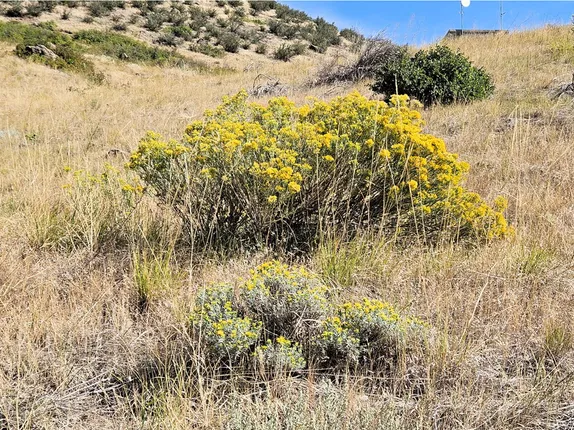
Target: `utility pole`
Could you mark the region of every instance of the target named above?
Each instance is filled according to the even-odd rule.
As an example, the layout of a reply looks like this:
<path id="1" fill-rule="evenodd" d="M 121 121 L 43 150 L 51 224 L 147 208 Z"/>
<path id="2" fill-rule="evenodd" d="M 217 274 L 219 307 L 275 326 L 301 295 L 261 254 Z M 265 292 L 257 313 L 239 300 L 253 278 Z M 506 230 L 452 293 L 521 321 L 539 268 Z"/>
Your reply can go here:
<path id="1" fill-rule="evenodd" d="M 464 8 L 462 2 L 460 4 L 460 14 L 461 22 L 460 26 L 461 30 L 461 35 L 463 32 L 463 22 Z"/>
<path id="2" fill-rule="evenodd" d="M 500 30 L 503 30 L 503 19 L 504 13 L 503 4 L 503 0 L 500 0 Z"/>

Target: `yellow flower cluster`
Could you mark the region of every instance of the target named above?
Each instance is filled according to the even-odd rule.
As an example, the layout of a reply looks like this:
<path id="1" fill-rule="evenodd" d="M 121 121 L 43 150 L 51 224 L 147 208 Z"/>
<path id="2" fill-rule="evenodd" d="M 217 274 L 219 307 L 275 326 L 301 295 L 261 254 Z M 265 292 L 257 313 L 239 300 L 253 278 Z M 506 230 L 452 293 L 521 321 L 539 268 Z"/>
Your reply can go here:
<path id="1" fill-rule="evenodd" d="M 260 337 L 262 326 L 261 322 L 254 322 L 248 317 L 241 317 L 234 308 L 232 300 L 234 290 L 228 285 L 216 285 L 202 291 L 196 301 L 196 306 L 190 318 L 197 335 L 201 337 L 213 355 L 234 358 L 241 357 Z"/>
<path id="2" fill-rule="evenodd" d="M 476 195 L 465 190 L 460 183 L 470 167 L 447 149 L 443 140 L 423 132 L 421 115 L 406 96 L 393 96 L 389 103 L 367 99 L 357 92 L 327 102 L 312 99 L 305 106 L 297 107 L 285 97 L 271 99 L 267 107 L 247 102 L 247 93 L 243 91 L 224 100 L 215 110 L 206 112 L 204 119 L 192 122 L 186 129 L 183 142 L 165 141 L 150 132 L 132 156 L 129 165 L 139 173 L 163 201 L 177 201 L 187 192 L 191 200 L 185 207 L 197 207 L 206 214 L 213 213 L 213 205 L 224 199 L 234 199 L 221 203 L 227 211 L 238 211 L 221 215 L 222 225 L 232 218 L 246 223 L 241 230 L 247 232 L 260 231 L 265 238 L 288 218 L 299 221 L 302 227 L 290 225 L 292 232 L 315 228 L 321 224 L 318 219 L 328 222 L 346 212 L 364 214 L 366 220 L 354 220 L 356 225 L 393 218 L 406 233 L 423 226 L 426 231 L 453 227 L 458 238 L 466 234 L 487 238 L 504 237 L 511 232 L 500 209 L 486 204 Z M 389 210 L 401 215 L 387 217 Z"/>
<path id="3" fill-rule="evenodd" d="M 323 307 L 327 307 L 327 300 L 325 295 L 328 289 L 316 276 L 312 274 L 303 267 L 292 268 L 275 260 L 261 264 L 261 265 L 251 272 L 251 276 L 240 288 L 246 291 L 248 297 L 248 292 L 253 292 L 266 297 L 272 296 L 270 285 L 274 285 L 274 288 L 280 287 L 280 293 L 285 300 L 290 303 L 301 303 L 310 305 L 312 303 L 316 306 Z"/>
<path id="4" fill-rule="evenodd" d="M 275 341 L 267 340 L 266 344 L 257 347 L 253 355 L 258 358 L 261 363 L 269 370 L 278 371 L 290 371 L 302 369 L 306 366 L 306 361 L 303 356 L 300 344 L 289 340 L 280 335 Z"/>

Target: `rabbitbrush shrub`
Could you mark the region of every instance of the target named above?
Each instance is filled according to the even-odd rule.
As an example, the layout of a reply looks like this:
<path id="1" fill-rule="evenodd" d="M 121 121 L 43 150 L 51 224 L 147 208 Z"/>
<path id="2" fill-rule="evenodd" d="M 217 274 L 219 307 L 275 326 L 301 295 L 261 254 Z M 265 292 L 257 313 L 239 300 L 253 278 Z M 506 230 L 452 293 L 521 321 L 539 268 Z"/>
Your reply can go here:
<path id="1" fill-rule="evenodd" d="M 426 324 L 416 319 L 402 316 L 388 303 L 367 299 L 357 302 L 334 304 L 331 292 L 319 279 L 302 268 L 291 268 L 276 261 L 271 261 L 263 264 L 253 271 L 250 278 L 240 284 L 235 290 L 229 285 L 217 285 L 201 290 L 195 300 L 195 306 L 190 318 L 192 335 L 201 347 L 203 354 L 210 362 L 231 367 L 244 366 L 254 366 L 267 374 L 300 370 L 314 364 L 322 368 L 335 369 L 362 368 L 374 371 L 388 371 L 406 354 L 413 354 L 416 347 L 422 345 Z"/>
<path id="2" fill-rule="evenodd" d="M 179 215 L 194 244 L 230 249 L 255 245 L 286 248 L 291 251 L 309 249 L 322 232 L 334 230 L 350 235 L 363 228 L 374 228 L 383 233 L 403 238 L 416 237 L 429 241 L 442 237 L 459 239 L 494 238 L 507 236 L 509 229 L 502 212 L 505 202 L 499 197 L 494 208 L 486 204 L 478 195 L 463 188 L 461 182 L 469 166 L 447 150 L 443 140 L 421 132 L 421 113 L 408 107 L 408 96 L 394 96 L 389 104 L 368 100 L 357 92 L 326 102 L 314 100 L 299 108 L 285 97 L 271 99 L 267 106 L 247 102 L 247 93 L 243 91 L 232 97 L 226 97 L 221 105 L 187 127 L 183 141 L 165 140 L 150 132 L 132 155 L 128 166 L 137 172 L 150 191 Z"/>
<path id="3" fill-rule="evenodd" d="M 448 47 L 440 45 L 430 49 L 418 51 L 413 57 L 409 57 L 405 50 L 399 59 L 385 63 L 379 68 L 373 90 L 388 95 L 395 94 L 396 92 L 414 97 L 426 105 L 439 104 L 448 104 L 456 102 L 469 102 L 486 98 L 493 93 L 494 89 L 490 76 L 481 68 L 474 67 L 471 63 L 462 53 L 453 51 Z"/>

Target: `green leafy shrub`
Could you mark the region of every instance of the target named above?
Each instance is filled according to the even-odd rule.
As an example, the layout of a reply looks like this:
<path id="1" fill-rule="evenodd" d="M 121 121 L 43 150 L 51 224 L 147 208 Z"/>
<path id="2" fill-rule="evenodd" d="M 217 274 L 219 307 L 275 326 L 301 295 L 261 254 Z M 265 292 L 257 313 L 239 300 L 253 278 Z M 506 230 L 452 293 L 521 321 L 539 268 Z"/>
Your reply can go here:
<path id="1" fill-rule="evenodd" d="M 180 218 L 196 249 L 203 247 L 228 251 L 263 246 L 298 252 L 312 248 L 323 232 L 336 231 L 351 237 L 360 230 L 372 228 L 398 238 L 434 242 L 440 239 L 457 240 L 480 240 L 504 237 L 511 233 L 503 214 L 505 199 L 498 199 L 493 209 L 476 194 L 468 191 L 460 184 L 469 166 L 447 150 L 443 140 L 421 132 L 422 122 L 420 112 L 408 107 L 408 96 L 394 96 L 390 104 L 367 99 L 356 92 L 327 102 L 315 100 L 299 108 L 285 97 L 271 99 L 267 107 L 247 102 L 247 93 L 243 91 L 232 97 L 225 97 L 223 104 L 188 126 L 183 141 L 164 141 L 158 134 L 148 133 L 131 157 L 129 164 L 159 201 L 171 207 Z"/>
<path id="2" fill-rule="evenodd" d="M 251 10 L 254 15 L 264 11 L 275 9 L 276 5 L 277 7 L 277 2 L 272 0 L 249 0 L 248 2 Z"/>
<path id="3" fill-rule="evenodd" d="M 89 2 L 87 8 L 88 6 L 88 11 L 89 15 L 96 18 L 106 16 L 110 14 L 117 6 L 118 2 L 108 1 L 95 1 L 93 2 Z"/>
<path id="4" fill-rule="evenodd" d="M 196 35 L 195 32 L 188 26 L 183 25 L 179 26 L 173 26 L 169 28 L 169 30 L 174 36 L 179 37 L 187 41 L 191 41 L 195 39 Z"/>
<path id="5" fill-rule="evenodd" d="M 44 64 L 55 69 L 73 72 L 82 74 L 91 80 L 97 83 L 101 83 L 104 79 L 104 75 L 97 71 L 93 63 L 84 57 L 81 48 L 74 41 L 71 37 L 57 30 L 53 22 L 46 22 L 39 25 L 29 25 L 16 22 L 0 22 L 0 40 L 9 42 L 16 43 L 15 54 L 20 57 Z M 58 57 L 53 58 L 35 53 L 35 51 L 28 46 L 36 46 L 43 45 L 50 48 Z"/>
<path id="6" fill-rule="evenodd" d="M 24 16 L 24 9 L 22 3 L 23 2 L 17 1 L 9 7 L 4 13 L 5 16 L 8 17 L 12 18 L 16 18 Z"/>
<path id="7" fill-rule="evenodd" d="M 340 31 L 340 36 L 344 38 L 353 43 L 360 43 L 364 42 L 365 38 L 364 36 L 357 31 L 353 29 L 349 28 L 345 28 Z"/>
<path id="8" fill-rule="evenodd" d="M 273 34 L 279 37 L 291 40 L 295 38 L 300 35 L 301 31 L 301 27 L 298 25 L 292 25 L 277 19 L 269 20 L 269 31 Z"/>
<path id="9" fill-rule="evenodd" d="M 329 46 L 336 45 L 340 43 L 338 28 L 333 24 L 329 23 L 324 19 L 319 17 L 314 20 L 315 25 L 315 29 L 306 39 L 314 45 L 319 52 L 324 53 Z"/>
<path id="10" fill-rule="evenodd" d="M 26 14 L 33 17 L 39 17 L 45 10 L 41 2 L 36 2 L 38 3 L 31 3 L 26 9 Z"/>
<path id="11" fill-rule="evenodd" d="M 149 30 L 155 32 L 159 31 L 163 25 L 167 20 L 167 18 L 165 14 L 161 12 L 152 12 L 146 15 L 146 19 L 144 27 Z"/>
<path id="12" fill-rule="evenodd" d="M 214 58 L 220 58 L 224 56 L 226 52 L 222 48 L 214 46 L 208 43 L 201 42 L 199 43 L 195 43 L 190 45 L 189 49 L 193 52 L 197 52 Z"/>
<path id="13" fill-rule="evenodd" d="M 236 35 L 230 32 L 226 32 L 219 37 L 218 42 L 223 48 L 227 52 L 233 53 L 237 53 L 240 47 L 241 41 Z"/>
<path id="14" fill-rule="evenodd" d="M 137 40 L 125 35 L 113 32 L 104 32 L 97 30 L 84 30 L 74 34 L 74 39 L 83 44 L 87 45 L 91 52 L 112 57 L 122 61 L 148 64 L 162 66 L 180 66 L 184 65 L 192 67 L 204 68 L 204 65 L 186 58 L 181 55 L 168 50 L 150 46 L 143 42 Z"/>
<path id="15" fill-rule="evenodd" d="M 223 364 L 253 366 L 262 374 L 287 373 L 304 369 L 310 364 L 317 365 L 324 369 L 362 369 L 374 371 L 388 371 L 405 354 L 414 353 L 414 346 L 422 345 L 426 324 L 418 320 L 402 316 L 388 303 L 365 299 L 357 303 L 334 304 L 332 294 L 320 280 L 302 268 L 291 268 L 276 261 L 261 264 L 235 291 L 230 285 L 218 285 L 201 290 L 196 298 L 194 310 L 190 318 L 192 333 L 210 359 Z"/>
<path id="16" fill-rule="evenodd" d="M 273 54 L 273 58 L 283 61 L 288 61 L 295 56 L 300 55 L 304 53 L 306 49 L 304 45 L 299 43 L 289 45 L 285 44 L 280 45 Z"/>
<path id="17" fill-rule="evenodd" d="M 291 8 L 288 6 L 277 3 L 275 6 L 276 15 L 278 19 L 285 21 L 294 22 L 298 22 L 311 21 L 311 17 L 302 11 Z"/>
<path id="18" fill-rule="evenodd" d="M 181 40 L 176 37 L 173 33 L 163 33 L 165 34 L 162 34 L 156 39 L 156 43 L 160 44 L 165 46 L 176 47 L 181 44 Z"/>
<path id="19" fill-rule="evenodd" d="M 400 59 L 384 64 L 379 70 L 372 90 L 389 96 L 398 90 L 399 94 L 406 94 L 416 98 L 426 105 L 431 105 L 436 103 L 447 104 L 458 102 L 469 102 L 486 98 L 495 91 L 490 77 L 483 69 L 474 67 L 471 63 L 462 53 L 453 51 L 447 47 L 440 45 L 434 48 L 417 52 L 412 58 L 405 53 Z"/>

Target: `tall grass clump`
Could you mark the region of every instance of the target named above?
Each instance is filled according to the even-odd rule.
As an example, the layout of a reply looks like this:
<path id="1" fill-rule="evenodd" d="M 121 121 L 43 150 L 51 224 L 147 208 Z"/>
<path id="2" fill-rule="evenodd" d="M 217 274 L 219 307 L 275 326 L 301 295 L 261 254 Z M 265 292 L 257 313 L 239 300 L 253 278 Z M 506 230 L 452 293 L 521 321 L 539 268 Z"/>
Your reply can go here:
<path id="1" fill-rule="evenodd" d="M 261 246 L 282 247 L 291 251 L 310 249 L 323 232 L 334 231 L 351 236 L 360 230 L 370 228 L 393 237 L 411 238 L 415 236 L 430 241 L 443 237 L 459 239 L 488 239 L 506 236 L 510 232 L 502 211 L 506 202 L 500 197 L 492 208 L 476 194 L 465 189 L 461 184 L 469 166 L 447 150 L 443 140 L 421 132 L 421 113 L 409 107 L 407 96 L 394 96 L 390 104 L 368 100 L 357 92 L 326 102 L 314 100 L 298 108 L 285 97 L 270 99 L 268 106 L 247 102 L 247 93 L 243 91 L 231 97 L 226 97 L 221 105 L 187 127 L 183 141 L 165 140 L 150 132 L 131 156 L 129 164 L 156 197 L 178 214 L 193 243 L 203 246 L 216 246 L 228 249 Z"/>
<path id="2" fill-rule="evenodd" d="M 35 248 L 52 249 L 71 252 L 80 249 L 87 249 L 91 251 L 121 247 L 128 244 L 133 235 L 130 226 L 130 221 L 137 202 L 142 192 L 140 185 L 128 183 L 113 166 L 107 165 L 102 173 L 95 174 L 82 170 L 71 171 L 66 167 L 68 181 L 63 187 L 62 194 L 55 197 L 54 201 L 49 204 L 31 203 L 27 232 L 29 244 Z"/>

